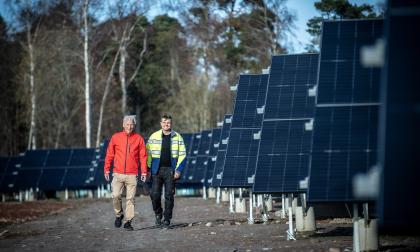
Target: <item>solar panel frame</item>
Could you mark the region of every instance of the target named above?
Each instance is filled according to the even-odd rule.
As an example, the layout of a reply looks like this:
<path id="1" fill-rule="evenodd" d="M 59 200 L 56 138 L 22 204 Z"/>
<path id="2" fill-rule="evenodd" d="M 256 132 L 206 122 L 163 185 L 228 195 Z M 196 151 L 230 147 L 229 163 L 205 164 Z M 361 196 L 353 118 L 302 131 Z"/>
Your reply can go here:
<path id="1" fill-rule="evenodd" d="M 200 141 L 197 150 L 197 154 L 195 158 L 196 162 L 194 166 L 194 170 L 189 172 L 188 176 L 186 177 L 188 181 L 188 183 L 203 184 L 204 184 L 205 174 L 206 173 L 207 161 L 210 150 L 211 136 L 212 131 L 210 130 L 205 130 L 201 132 L 201 134 Z"/>
<path id="2" fill-rule="evenodd" d="M 255 172 L 256 162 L 256 158 L 258 151 L 259 140 L 253 136 L 260 134 L 263 117 L 262 109 L 264 108 L 268 78 L 268 74 L 242 74 L 239 78 L 235 103 L 234 112 L 232 116 L 232 125 L 229 134 L 229 140 L 223 170 L 222 180 L 220 184 L 221 187 L 237 187 L 241 188 L 252 187 L 253 183 L 252 179 Z"/>
<path id="3" fill-rule="evenodd" d="M 223 171 L 226 154 L 227 146 L 229 139 L 229 134 L 231 126 L 232 114 L 226 114 L 224 117 L 222 129 L 218 147 L 218 150 L 213 174 L 212 179 L 211 187 L 220 187 Z"/>
<path id="4" fill-rule="evenodd" d="M 372 68 L 365 69 L 361 68 L 359 50 L 363 46 L 372 44 L 381 37 L 382 25 L 382 20 L 378 19 L 358 20 L 324 21 L 322 31 L 321 52 L 319 74 L 317 88 L 317 103 L 315 111 L 314 130 L 308 193 L 308 202 L 357 202 L 358 200 L 353 197 L 351 188 L 352 178 L 356 172 L 367 171 L 375 162 L 376 148 L 377 122 L 379 104 L 379 88 L 380 70 Z"/>
<path id="5" fill-rule="evenodd" d="M 307 177 L 310 164 L 310 144 L 312 140 L 312 130 L 310 126 L 313 122 L 313 115 L 315 103 L 315 96 L 314 92 L 318 71 L 318 63 L 319 55 L 315 53 L 308 53 L 304 54 L 273 55 L 266 95 L 266 101 L 257 158 L 257 164 L 252 189 L 254 193 L 297 193 L 305 190 L 299 188 L 299 181 Z"/>
<path id="6" fill-rule="evenodd" d="M 420 1 L 401 1 L 389 0 L 385 25 L 385 57 L 381 86 L 381 100 L 384 104 L 381 108 L 379 119 L 378 150 L 378 164 L 381 169 L 381 183 L 376 207 L 381 233 L 404 235 L 419 235 L 420 220 L 416 217 L 420 209 L 420 205 L 415 198 L 419 194 L 418 179 L 420 175 L 419 167 L 420 159 L 420 152 L 418 146 L 420 123 L 420 115 L 419 111 L 420 103 L 420 74 L 419 53 L 418 46 L 420 42 L 420 33 L 418 33 L 418 25 L 420 21 Z"/>
<path id="7" fill-rule="evenodd" d="M 191 148 L 189 156 L 187 156 L 187 162 L 185 167 L 181 175 L 181 179 L 178 182 L 178 184 L 184 184 L 189 183 L 189 177 L 194 173 L 196 161 L 196 157 L 198 153 L 198 148 L 200 143 L 201 135 L 201 131 L 200 133 L 196 133 L 194 134 L 192 139 Z"/>
<path id="8" fill-rule="evenodd" d="M 207 163 L 204 181 L 204 185 L 209 186 L 211 186 L 211 184 L 213 176 L 215 164 L 216 161 L 218 148 L 221 134 L 221 128 L 214 128 L 212 131 L 212 136 L 210 144 L 210 149 L 209 154 L 207 159 Z"/>

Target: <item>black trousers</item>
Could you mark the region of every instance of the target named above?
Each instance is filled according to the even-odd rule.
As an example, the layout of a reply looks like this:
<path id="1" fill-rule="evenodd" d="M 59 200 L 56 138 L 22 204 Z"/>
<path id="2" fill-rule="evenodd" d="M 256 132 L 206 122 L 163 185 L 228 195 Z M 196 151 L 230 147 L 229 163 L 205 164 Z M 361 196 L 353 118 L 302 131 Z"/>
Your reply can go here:
<path id="1" fill-rule="evenodd" d="M 152 191 L 151 196 L 153 208 L 155 215 L 160 215 L 161 217 L 163 212 L 163 216 L 165 220 L 171 220 L 172 216 L 172 213 L 174 205 L 175 183 L 173 171 L 172 171 L 171 167 L 160 167 L 158 173 L 152 176 Z M 165 187 L 165 211 L 163 211 L 161 201 L 163 184 Z"/>

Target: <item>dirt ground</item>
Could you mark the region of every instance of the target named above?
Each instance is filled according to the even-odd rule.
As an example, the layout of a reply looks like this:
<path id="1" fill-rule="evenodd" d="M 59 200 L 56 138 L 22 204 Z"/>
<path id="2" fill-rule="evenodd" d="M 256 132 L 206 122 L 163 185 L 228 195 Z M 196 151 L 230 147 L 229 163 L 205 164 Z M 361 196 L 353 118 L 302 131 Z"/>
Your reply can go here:
<path id="1" fill-rule="evenodd" d="M 133 223 L 135 230 L 131 232 L 113 227 L 114 217 L 110 199 L 94 200 L 73 200 L 65 202 L 50 201 L 19 203 L 0 203 L 0 251 L 149 251 L 302 251 L 352 251 L 352 226 L 349 219 L 340 219 L 317 221 L 317 230 L 315 234 L 298 236 L 296 241 L 287 241 L 285 236 L 288 225 L 271 212 L 269 224 L 258 224 L 250 225 L 246 223 L 247 214 L 228 214 L 228 204 L 216 205 L 215 200 L 204 200 L 200 198 L 176 197 L 175 206 L 171 229 L 166 230 L 154 228 L 154 216 L 151 205 L 150 198 L 143 196 L 136 199 L 136 217 Z M 387 237 L 380 237 L 381 251 L 420 251 L 420 239 L 411 237 Z M 22 215 L 31 216 L 26 219 Z"/>

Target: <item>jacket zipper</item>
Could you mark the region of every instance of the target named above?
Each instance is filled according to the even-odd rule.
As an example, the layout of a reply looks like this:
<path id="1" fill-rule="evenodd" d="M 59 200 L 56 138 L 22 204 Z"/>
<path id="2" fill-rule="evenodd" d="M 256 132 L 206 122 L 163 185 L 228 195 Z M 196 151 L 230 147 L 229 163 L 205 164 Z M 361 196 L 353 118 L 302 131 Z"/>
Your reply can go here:
<path id="1" fill-rule="evenodd" d="M 128 136 L 127 134 L 126 147 L 125 159 L 124 166 L 124 174 L 126 174 L 126 162 L 127 158 L 128 146 Z"/>

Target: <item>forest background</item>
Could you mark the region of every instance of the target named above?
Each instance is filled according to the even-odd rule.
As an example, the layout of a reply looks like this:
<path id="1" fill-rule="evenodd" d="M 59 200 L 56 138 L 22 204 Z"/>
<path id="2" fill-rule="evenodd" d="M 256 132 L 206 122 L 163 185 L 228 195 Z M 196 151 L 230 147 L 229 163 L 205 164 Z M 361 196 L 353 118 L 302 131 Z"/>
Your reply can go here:
<path id="1" fill-rule="evenodd" d="M 286 0 L 194 0 L 190 1 L 68 0 L 2 0 L 1 8 L 7 8 L 8 19 L 0 16 L 0 99 L 0 156 L 15 155 L 28 149 L 78 147 L 96 147 L 114 132 L 121 129 L 123 116 L 129 114 L 138 115 L 137 131 L 146 136 L 158 128 L 160 116 L 164 111 L 174 116 L 174 128 L 180 132 L 195 132 L 216 127 L 216 123 L 233 110 L 234 94 L 229 87 L 236 84 L 240 73 L 259 74 L 269 66 L 272 55 L 288 53 L 287 38 L 293 35 L 295 16 L 286 6 Z M 313 38 L 305 50 L 312 53 L 318 50 L 321 23 L 323 19 L 374 18 L 383 15 L 383 7 L 366 4 L 353 4 L 345 0 L 322 0 L 314 3 L 319 15 L 309 19 L 307 31 Z M 160 12 L 165 14 L 153 14 L 157 4 Z"/>

